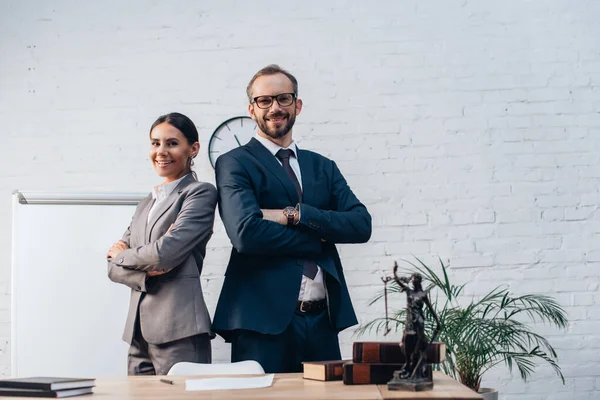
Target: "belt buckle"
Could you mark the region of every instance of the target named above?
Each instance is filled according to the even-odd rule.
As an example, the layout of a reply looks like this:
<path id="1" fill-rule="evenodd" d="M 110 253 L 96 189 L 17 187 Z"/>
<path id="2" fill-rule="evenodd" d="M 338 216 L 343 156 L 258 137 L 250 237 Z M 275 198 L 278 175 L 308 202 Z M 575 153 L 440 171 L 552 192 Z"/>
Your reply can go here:
<path id="1" fill-rule="evenodd" d="M 304 305 L 307 304 L 305 301 L 301 301 L 300 305 L 299 310 L 304 313 L 308 312 L 308 309 L 304 309 Z"/>

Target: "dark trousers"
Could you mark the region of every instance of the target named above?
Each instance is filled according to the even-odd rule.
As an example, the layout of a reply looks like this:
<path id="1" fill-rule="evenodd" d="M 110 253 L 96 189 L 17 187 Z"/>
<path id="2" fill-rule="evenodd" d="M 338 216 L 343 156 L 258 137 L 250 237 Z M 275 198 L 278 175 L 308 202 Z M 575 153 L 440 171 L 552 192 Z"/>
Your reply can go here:
<path id="1" fill-rule="evenodd" d="M 341 356 L 337 332 L 331 327 L 327 310 L 319 312 L 307 314 L 296 311 L 293 316 L 290 324 L 281 334 L 271 335 L 245 330 L 238 330 L 232 340 L 231 355 L 231 362 L 247 360 L 254 360 L 260 363 L 266 373 L 302 372 L 302 361 L 340 360 Z"/>
<path id="2" fill-rule="evenodd" d="M 161 344 L 149 344 L 143 337 L 139 326 L 139 322 L 136 322 L 133 339 L 129 349 L 128 358 L 128 375 L 166 375 L 172 366 L 178 362 L 211 363 L 211 340 L 209 334 L 201 334 Z"/>

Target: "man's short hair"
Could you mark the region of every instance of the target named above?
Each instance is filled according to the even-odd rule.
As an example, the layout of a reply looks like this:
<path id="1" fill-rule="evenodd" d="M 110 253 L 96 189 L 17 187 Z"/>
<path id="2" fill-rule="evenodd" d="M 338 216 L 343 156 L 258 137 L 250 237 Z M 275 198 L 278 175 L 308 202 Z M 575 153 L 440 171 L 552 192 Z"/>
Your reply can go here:
<path id="1" fill-rule="evenodd" d="M 296 78 L 290 73 L 274 63 L 265 67 L 260 70 L 253 76 L 248 85 L 246 91 L 249 101 L 252 102 L 252 86 L 256 79 L 261 76 L 278 74 L 280 73 L 286 76 L 292 82 L 294 94 L 297 96 L 298 94 L 298 83 Z"/>

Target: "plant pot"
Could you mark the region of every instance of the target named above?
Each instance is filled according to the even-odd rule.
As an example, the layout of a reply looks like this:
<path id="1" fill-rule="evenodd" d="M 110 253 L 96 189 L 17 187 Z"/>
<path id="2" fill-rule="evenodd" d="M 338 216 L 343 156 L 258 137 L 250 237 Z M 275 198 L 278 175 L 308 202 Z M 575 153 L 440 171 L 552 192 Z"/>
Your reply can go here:
<path id="1" fill-rule="evenodd" d="M 496 389 L 490 388 L 480 388 L 478 392 L 483 398 L 485 400 L 498 400 L 498 392 Z"/>

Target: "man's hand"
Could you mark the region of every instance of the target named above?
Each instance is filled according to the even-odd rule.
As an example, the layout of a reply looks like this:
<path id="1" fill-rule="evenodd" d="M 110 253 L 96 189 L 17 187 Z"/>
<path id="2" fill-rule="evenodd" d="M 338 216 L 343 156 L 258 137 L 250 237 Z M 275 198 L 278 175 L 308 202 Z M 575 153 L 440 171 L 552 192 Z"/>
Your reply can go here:
<path id="1" fill-rule="evenodd" d="M 283 210 L 279 209 L 261 209 L 261 211 L 263 215 L 263 220 L 267 220 L 286 226 L 287 224 L 287 218 L 283 215 Z"/>
<path id="2" fill-rule="evenodd" d="M 116 255 L 122 251 L 129 249 L 128 245 L 124 242 L 120 240 L 114 244 L 113 245 L 109 250 L 107 254 L 107 258 L 116 258 Z"/>

